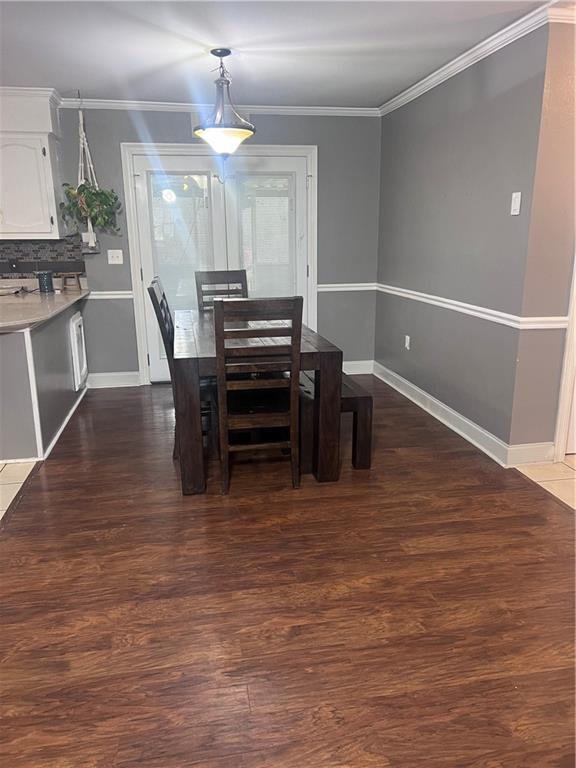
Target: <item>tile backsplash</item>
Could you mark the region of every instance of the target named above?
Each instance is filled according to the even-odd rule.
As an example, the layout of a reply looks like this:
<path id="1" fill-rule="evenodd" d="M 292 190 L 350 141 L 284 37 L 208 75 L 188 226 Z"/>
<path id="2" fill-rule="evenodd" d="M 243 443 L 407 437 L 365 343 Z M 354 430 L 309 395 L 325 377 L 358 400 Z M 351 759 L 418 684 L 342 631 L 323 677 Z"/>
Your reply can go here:
<path id="1" fill-rule="evenodd" d="M 46 269 L 46 262 L 54 263 L 54 271 L 73 269 L 73 262 L 79 262 L 77 271 L 84 272 L 84 266 L 81 235 L 72 235 L 59 240 L 0 240 L 0 278 L 33 277 L 35 272 L 39 269 Z M 15 268 L 14 262 L 18 263 Z"/>

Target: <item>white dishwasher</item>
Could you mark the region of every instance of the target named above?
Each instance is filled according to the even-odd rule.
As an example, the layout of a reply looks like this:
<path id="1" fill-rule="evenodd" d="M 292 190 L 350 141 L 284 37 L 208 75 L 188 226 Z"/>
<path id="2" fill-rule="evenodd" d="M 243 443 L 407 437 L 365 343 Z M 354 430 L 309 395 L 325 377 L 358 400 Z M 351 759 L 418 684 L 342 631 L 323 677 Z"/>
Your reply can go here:
<path id="1" fill-rule="evenodd" d="M 76 312 L 70 319 L 69 324 L 69 338 L 72 357 L 74 384 L 74 388 L 77 392 L 85 386 L 88 374 L 84 332 L 83 319 L 80 312 Z"/>

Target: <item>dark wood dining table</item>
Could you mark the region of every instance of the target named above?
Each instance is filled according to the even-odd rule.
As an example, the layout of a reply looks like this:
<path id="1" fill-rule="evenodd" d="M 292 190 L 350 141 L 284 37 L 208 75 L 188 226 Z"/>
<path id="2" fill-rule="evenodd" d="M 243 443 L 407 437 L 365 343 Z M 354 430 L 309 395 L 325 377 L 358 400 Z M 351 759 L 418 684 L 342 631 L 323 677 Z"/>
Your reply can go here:
<path id="1" fill-rule="evenodd" d="M 203 493 L 206 489 L 206 477 L 202 433 L 200 378 L 216 376 L 216 358 L 213 313 L 190 310 L 175 310 L 174 370 L 175 407 L 178 423 L 179 459 L 182 491 L 185 495 Z M 301 370 L 315 371 L 315 415 L 313 472 L 318 482 L 332 482 L 339 480 L 340 458 L 340 412 L 342 369 L 342 351 L 326 339 L 303 324 L 301 344 Z"/>

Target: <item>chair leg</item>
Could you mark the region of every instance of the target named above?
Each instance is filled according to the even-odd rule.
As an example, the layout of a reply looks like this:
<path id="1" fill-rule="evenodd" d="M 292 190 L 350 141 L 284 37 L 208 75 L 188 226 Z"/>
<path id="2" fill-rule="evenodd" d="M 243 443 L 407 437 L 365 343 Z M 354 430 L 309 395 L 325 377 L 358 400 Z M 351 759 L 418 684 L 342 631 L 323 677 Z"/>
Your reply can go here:
<path id="1" fill-rule="evenodd" d="M 223 445 L 223 440 L 220 449 L 221 480 L 222 492 L 225 496 L 229 493 L 230 481 L 230 468 L 229 453 L 227 445 Z"/>
<path id="2" fill-rule="evenodd" d="M 173 454 L 172 456 L 173 460 L 177 460 L 179 457 L 179 453 L 178 430 L 178 426 L 177 421 L 175 422 L 174 439 Z"/>
<path id="3" fill-rule="evenodd" d="M 371 465 L 372 421 L 372 399 L 361 402 L 357 412 L 354 412 L 353 419 L 353 451 L 352 462 L 355 469 L 370 469 Z"/>
<path id="4" fill-rule="evenodd" d="M 228 451 L 224 452 L 220 451 L 220 470 L 222 477 L 222 493 L 226 496 L 230 490 L 230 458 L 228 455 Z"/>
<path id="5" fill-rule="evenodd" d="M 218 418 L 216 406 L 213 402 L 210 409 L 209 424 L 209 438 L 208 436 L 209 454 L 212 456 L 218 456 L 219 454 Z"/>
<path id="6" fill-rule="evenodd" d="M 300 437 L 300 470 L 301 474 L 311 474 L 313 470 L 313 454 L 314 432 L 314 401 L 306 396 L 300 396 L 300 427 L 299 431 Z"/>
<path id="7" fill-rule="evenodd" d="M 291 456 L 291 460 L 292 480 L 293 488 L 300 488 L 300 466 L 298 446 L 296 441 L 296 445 L 292 444 Z"/>

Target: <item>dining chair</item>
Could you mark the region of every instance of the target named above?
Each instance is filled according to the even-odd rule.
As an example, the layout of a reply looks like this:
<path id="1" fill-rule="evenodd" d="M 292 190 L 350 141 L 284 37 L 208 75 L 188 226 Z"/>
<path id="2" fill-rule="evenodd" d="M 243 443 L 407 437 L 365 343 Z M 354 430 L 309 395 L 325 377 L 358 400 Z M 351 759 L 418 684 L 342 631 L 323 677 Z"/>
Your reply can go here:
<path id="1" fill-rule="evenodd" d="M 230 484 L 230 453 L 266 450 L 279 448 L 290 453 L 293 487 L 298 487 L 300 482 L 299 455 L 299 385 L 303 298 L 299 297 L 256 299 L 214 299 L 214 319 L 217 378 L 220 457 L 223 494 L 228 493 Z M 260 437 L 258 441 L 253 440 L 255 430 Z"/>
<path id="2" fill-rule="evenodd" d="M 163 343 L 168 364 L 174 402 L 175 403 L 174 378 L 174 359 L 173 355 L 174 341 L 174 323 L 166 295 L 159 278 L 155 277 L 148 288 L 148 292 L 153 306 Z M 215 388 L 213 380 L 202 379 L 200 383 L 200 395 L 203 420 L 207 422 L 206 427 L 203 431 L 208 437 L 211 447 L 214 447 L 216 436 L 215 413 Z M 179 451 L 178 446 L 178 420 L 176 416 L 174 440 L 173 459 L 178 458 Z"/>
<path id="3" fill-rule="evenodd" d="M 218 270 L 216 271 L 199 271 L 195 272 L 195 276 L 198 308 L 201 312 L 213 309 L 214 298 L 247 298 L 248 294 L 246 270 Z"/>

